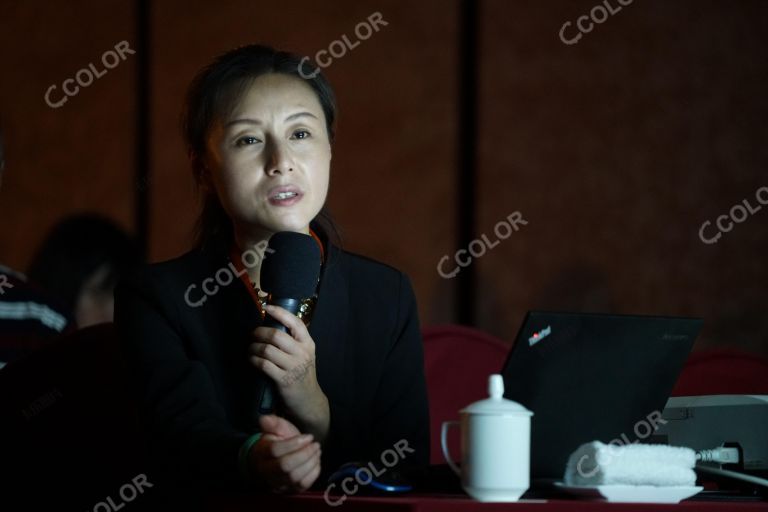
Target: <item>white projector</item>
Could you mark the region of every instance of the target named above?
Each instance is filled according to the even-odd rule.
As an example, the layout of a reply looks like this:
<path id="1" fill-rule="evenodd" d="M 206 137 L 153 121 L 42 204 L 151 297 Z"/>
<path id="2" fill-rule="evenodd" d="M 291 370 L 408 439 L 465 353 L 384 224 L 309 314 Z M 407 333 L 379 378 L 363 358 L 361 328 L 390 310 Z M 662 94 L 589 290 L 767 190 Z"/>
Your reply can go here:
<path id="1" fill-rule="evenodd" d="M 716 448 L 725 444 L 738 444 L 742 450 L 744 471 L 768 471 L 768 395 L 708 395 L 704 396 L 672 397 L 668 400 L 654 438 L 670 445 L 690 447 L 695 451 Z"/>

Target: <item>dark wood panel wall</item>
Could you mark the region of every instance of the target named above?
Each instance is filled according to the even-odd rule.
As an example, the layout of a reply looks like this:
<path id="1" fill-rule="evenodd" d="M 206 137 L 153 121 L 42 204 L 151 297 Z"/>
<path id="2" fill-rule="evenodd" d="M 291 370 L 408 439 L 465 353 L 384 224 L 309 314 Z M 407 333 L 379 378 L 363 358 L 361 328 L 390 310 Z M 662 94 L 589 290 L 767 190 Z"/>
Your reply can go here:
<path id="1" fill-rule="evenodd" d="M 340 111 L 329 204 L 343 230 L 347 248 L 403 268 L 415 283 L 423 324 L 458 321 L 457 308 L 468 308 L 476 326 L 511 341 L 525 311 L 531 307 L 704 316 L 707 325 L 701 344 L 729 344 L 756 351 L 768 351 L 766 267 L 768 196 L 766 133 L 768 74 L 768 4 L 762 1 L 560 0 L 405 1 L 401 0 L 268 3 L 245 1 L 160 0 L 152 3 L 141 26 L 141 3 L 115 0 L 96 3 L 79 1 L 65 3 L 0 3 L 0 118 L 5 131 L 7 164 L 0 200 L 0 262 L 23 270 L 45 231 L 61 216 L 81 210 L 101 211 L 134 232 L 145 218 L 148 255 L 154 261 L 173 257 L 187 249 L 198 204 L 177 125 L 184 91 L 194 73 L 220 51 L 248 42 L 264 42 L 311 57 L 345 35 L 354 41 L 355 26 L 377 12 L 387 24 L 324 69 L 336 89 Z M 138 116 L 137 76 L 146 71 L 146 125 Z M 466 65 L 466 34 L 475 35 L 478 59 Z M 142 137 L 146 137 L 146 177 L 137 177 Z M 79 78 L 86 86 L 66 97 L 64 80 Z M 467 276 L 475 299 L 468 303 L 466 289 L 458 295 L 458 280 Z M 717 217 L 738 219 L 718 239 Z M 474 254 L 469 268 L 458 267 L 453 256 L 461 249 L 461 261 Z M 477 185 L 470 202 L 463 175 Z M 476 126 L 467 129 L 466 108 L 476 115 Z M 117 48 L 123 42 L 147 58 Z M 473 34 L 467 5 L 477 14 Z M 147 191 L 146 218 L 140 198 Z M 141 49 L 142 27 L 149 46 Z M 465 94 L 469 83 L 477 95 Z"/>

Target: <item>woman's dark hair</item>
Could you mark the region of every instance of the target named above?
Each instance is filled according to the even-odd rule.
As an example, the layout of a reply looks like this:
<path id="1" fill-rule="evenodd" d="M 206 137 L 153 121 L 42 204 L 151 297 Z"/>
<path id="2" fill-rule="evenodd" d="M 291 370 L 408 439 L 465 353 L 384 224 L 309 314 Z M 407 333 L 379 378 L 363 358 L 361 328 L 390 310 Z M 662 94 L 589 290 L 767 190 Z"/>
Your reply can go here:
<path id="1" fill-rule="evenodd" d="M 122 229 L 108 218 L 95 214 L 80 214 L 63 219 L 51 229 L 34 256 L 27 272 L 29 279 L 57 297 L 70 312 L 74 313 L 78 296 L 86 280 L 103 266 L 107 266 L 107 273 L 99 288 L 105 291 L 113 289 L 120 277 L 141 260 L 135 241 Z"/>
<path id="2" fill-rule="evenodd" d="M 199 188 L 206 172 L 204 161 L 207 135 L 215 120 L 225 117 L 237 103 L 253 81 L 260 76 L 272 73 L 279 73 L 303 79 L 312 89 L 317 97 L 324 113 L 329 141 L 333 143 L 336 114 L 335 96 L 330 84 L 320 71 L 309 59 L 261 45 L 247 45 L 222 54 L 195 76 L 188 89 L 182 119 L 182 130 L 196 183 Z M 222 238 L 231 243 L 233 236 L 232 223 L 222 206 L 214 190 L 209 189 L 203 199 L 202 207 L 195 229 L 195 246 L 202 247 L 215 238 Z M 310 225 L 323 239 L 340 244 L 339 232 L 325 205 Z"/>

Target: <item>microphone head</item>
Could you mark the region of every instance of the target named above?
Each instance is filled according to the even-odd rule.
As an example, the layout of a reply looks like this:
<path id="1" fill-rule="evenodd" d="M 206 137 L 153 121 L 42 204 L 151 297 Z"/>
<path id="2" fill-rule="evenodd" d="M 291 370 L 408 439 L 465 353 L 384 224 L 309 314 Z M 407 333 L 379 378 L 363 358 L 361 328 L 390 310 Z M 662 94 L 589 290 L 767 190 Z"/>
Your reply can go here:
<path id="1" fill-rule="evenodd" d="M 312 236 L 293 232 L 279 232 L 272 235 L 268 243 L 268 247 L 260 269 L 260 284 L 262 289 L 274 297 L 302 299 L 314 296 L 320 273 L 321 263 L 321 254 L 317 243 Z"/>

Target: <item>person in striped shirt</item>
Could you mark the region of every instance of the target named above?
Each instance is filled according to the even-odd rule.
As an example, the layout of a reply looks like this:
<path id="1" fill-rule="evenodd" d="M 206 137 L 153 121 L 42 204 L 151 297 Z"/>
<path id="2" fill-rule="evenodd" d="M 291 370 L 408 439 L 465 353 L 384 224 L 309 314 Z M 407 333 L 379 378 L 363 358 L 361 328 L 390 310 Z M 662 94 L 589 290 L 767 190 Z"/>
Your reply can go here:
<path id="1" fill-rule="evenodd" d="M 52 338 L 75 329 L 75 324 L 63 307 L 59 305 L 42 290 L 29 283 L 25 276 L 0 264 L 0 368 L 13 361 L 19 359 L 36 350 Z M 1 191 L 5 164 L 2 131 L 0 129 L 0 189 Z"/>

